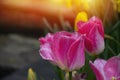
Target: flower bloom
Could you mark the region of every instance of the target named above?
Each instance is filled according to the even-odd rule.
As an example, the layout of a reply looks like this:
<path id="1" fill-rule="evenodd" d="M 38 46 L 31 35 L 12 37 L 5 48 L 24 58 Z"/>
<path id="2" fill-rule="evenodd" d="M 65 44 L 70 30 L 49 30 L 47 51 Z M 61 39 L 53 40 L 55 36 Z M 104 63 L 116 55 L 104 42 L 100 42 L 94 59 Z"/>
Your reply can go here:
<path id="1" fill-rule="evenodd" d="M 82 34 L 86 34 L 85 43 L 85 45 L 86 51 L 93 55 L 96 54 L 94 55 L 101 53 L 104 49 L 105 45 L 104 44 L 104 31 L 103 26 L 101 20 L 95 17 L 90 18 L 92 19 L 88 19 L 90 20 L 86 22 L 80 21 L 77 23 L 78 28 L 78 32 Z"/>
<path id="2" fill-rule="evenodd" d="M 93 64 L 90 60 L 90 65 L 92 69 L 96 76 L 97 80 L 120 80 L 120 57 L 115 56 L 111 58 L 107 61 L 106 61 L 102 59 L 96 59 L 94 62 Z"/>
<path id="3" fill-rule="evenodd" d="M 76 17 L 75 19 L 75 23 L 74 28 L 76 30 L 78 30 L 77 23 L 80 21 L 87 22 L 88 21 L 88 17 L 86 12 L 82 11 L 83 12 L 79 12 Z"/>
<path id="4" fill-rule="evenodd" d="M 57 32 L 54 34 L 50 34 L 49 32 L 45 38 L 41 38 L 39 39 L 41 46 L 40 44 L 40 48 L 39 52 L 41 56 L 43 59 L 51 61 L 53 63 L 58 66 L 63 70 L 70 71 L 81 68 L 84 64 L 85 63 L 84 48 L 84 36 L 83 36 L 76 32 L 74 33 L 64 32 L 66 31 L 60 31 L 62 32 Z"/>

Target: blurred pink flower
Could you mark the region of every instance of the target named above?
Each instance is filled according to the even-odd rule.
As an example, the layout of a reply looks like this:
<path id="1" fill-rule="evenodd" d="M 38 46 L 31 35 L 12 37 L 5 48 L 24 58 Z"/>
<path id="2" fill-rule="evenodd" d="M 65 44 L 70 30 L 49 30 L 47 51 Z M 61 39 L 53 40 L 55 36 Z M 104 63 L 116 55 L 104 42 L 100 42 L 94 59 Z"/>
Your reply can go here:
<path id="1" fill-rule="evenodd" d="M 93 64 L 90 60 L 90 65 L 92 69 L 96 76 L 97 80 L 120 80 L 120 57 L 115 56 L 111 58 L 107 61 L 106 61 L 102 59 L 96 59 L 94 62 Z"/>
<path id="2" fill-rule="evenodd" d="M 50 34 L 49 32 L 45 38 L 41 38 L 39 39 L 41 46 L 40 44 L 40 48 L 39 52 L 42 58 L 46 60 L 48 60 L 60 67 L 63 71 L 64 70 L 70 71 L 81 68 L 84 64 L 85 63 L 84 48 L 84 35 L 80 35 L 80 34 L 76 32 L 74 33 L 64 32 L 66 31 L 60 31 L 62 32 L 57 32 L 54 34 Z"/>
<path id="3" fill-rule="evenodd" d="M 93 16 L 90 20 L 89 18 L 89 21 L 86 22 L 80 21 L 77 23 L 78 28 L 78 32 L 82 34 L 86 34 L 85 43 L 85 47 L 87 51 L 88 52 L 93 55 L 95 55 L 101 53 L 104 49 L 105 48 L 104 41 L 104 31 L 102 21 L 94 16 L 94 18 Z"/>

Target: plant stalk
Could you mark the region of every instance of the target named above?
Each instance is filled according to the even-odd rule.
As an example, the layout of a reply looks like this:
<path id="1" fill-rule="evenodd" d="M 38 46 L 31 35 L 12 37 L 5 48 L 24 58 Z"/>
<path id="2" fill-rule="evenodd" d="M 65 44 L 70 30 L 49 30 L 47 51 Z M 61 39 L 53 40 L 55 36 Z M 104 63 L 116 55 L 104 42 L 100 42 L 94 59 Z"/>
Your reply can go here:
<path id="1" fill-rule="evenodd" d="M 69 80 L 72 80 L 72 72 L 73 71 L 69 72 Z"/>
<path id="2" fill-rule="evenodd" d="M 66 75 L 65 76 L 66 80 L 72 80 L 72 71 L 70 72 L 66 71 Z"/>

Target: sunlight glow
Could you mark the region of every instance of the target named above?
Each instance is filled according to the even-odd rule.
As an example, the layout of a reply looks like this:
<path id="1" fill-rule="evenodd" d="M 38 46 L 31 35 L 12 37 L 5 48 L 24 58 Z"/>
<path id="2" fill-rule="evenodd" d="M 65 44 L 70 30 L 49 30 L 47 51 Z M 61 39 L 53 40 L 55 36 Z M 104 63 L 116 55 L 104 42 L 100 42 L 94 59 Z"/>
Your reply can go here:
<path id="1" fill-rule="evenodd" d="M 65 0 L 66 6 L 69 8 L 73 7 L 72 6 L 72 1 L 70 0 Z"/>
<path id="2" fill-rule="evenodd" d="M 61 15 L 66 16 L 69 18 L 74 19 L 79 12 L 84 11 L 88 14 L 88 18 L 92 16 L 96 16 L 100 18 L 104 21 L 106 21 L 106 19 L 110 20 L 112 20 L 113 13 L 112 9 L 113 10 L 111 2 L 110 1 L 112 0 L 1 0 L 0 4 L 2 4 L 8 7 L 8 8 L 12 8 L 14 9 L 27 11 L 27 10 L 35 12 L 40 13 L 47 15 L 50 15 L 48 14 L 59 16 L 59 14 L 63 14 Z M 106 16 L 110 16 L 108 17 L 106 18 Z M 109 12 L 111 13 L 108 13 Z"/>

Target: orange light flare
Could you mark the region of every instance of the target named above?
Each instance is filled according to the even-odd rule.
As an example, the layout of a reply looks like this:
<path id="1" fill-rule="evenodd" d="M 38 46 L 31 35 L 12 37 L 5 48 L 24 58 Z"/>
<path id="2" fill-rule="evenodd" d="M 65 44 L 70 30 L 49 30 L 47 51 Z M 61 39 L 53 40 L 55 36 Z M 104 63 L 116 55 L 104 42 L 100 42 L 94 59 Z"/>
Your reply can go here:
<path id="1" fill-rule="evenodd" d="M 70 9 L 67 8 L 65 4 L 67 4 L 65 2 L 67 1 L 61 0 L 1 0 L 1 4 L 8 6 L 9 8 L 12 7 L 10 8 L 23 9 L 29 10 L 33 11 L 31 10 L 45 13 L 52 14 L 58 14 L 59 12 L 64 13 L 70 12 Z"/>
<path id="2" fill-rule="evenodd" d="M 36 23 L 36 22 L 41 23 L 43 22 L 39 19 L 42 19 L 43 17 L 47 18 L 48 21 L 50 21 L 50 23 L 54 23 L 55 20 L 56 23 L 60 21 L 58 20 L 60 15 L 61 15 L 65 18 L 68 19 L 73 20 L 73 19 L 75 16 L 75 14 L 73 13 L 71 8 L 68 8 L 68 5 L 65 4 L 69 1 L 65 0 L 67 1 L 61 0 L 1 0 L 0 3 L 0 16 L 3 20 L 4 22 L 4 20 L 8 22 L 16 23 L 16 21 L 18 24 L 21 22 L 23 24 L 22 22 L 24 21 L 24 25 L 27 20 L 28 23 L 32 23 L 30 22 L 33 21 Z M 17 19 L 19 21 L 18 22 L 17 21 Z M 35 21 L 38 20 L 40 21 Z M 20 17 L 19 15 L 20 13 Z M 32 15 L 32 19 L 31 17 Z M 19 20 L 21 20 L 20 22 Z"/>
<path id="3" fill-rule="evenodd" d="M 73 7 L 76 8 L 73 10 L 76 10 L 76 13 L 83 11 L 87 11 L 85 12 L 87 13 L 89 17 L 94 16 L 96 16 L 100 18 L 104 21 L 107 21 L 105 20 L 109 21 L 113 19 L 114 18 L 115 18 L 116 13 L 115 12 L 113 7 L 114 7 L 113 1 L 111 0 L 72 0 Z"/>
<path id="4" fill-rule="evenodd" d="M 16 8 L 29 9 L 33 10 L 31 9 L 37 10 L 51 14 L 49 13 L 58 13 L 58 11 L 60 11 L 64 13 L 66 13 L 64 12 L 68 13 L 68 11 L 73 10 L 74 12 L 74 9 L 78 11 L 83 10 L 88 12 L 89 13 L 93 12 L 93 13 L 97 14 L 101 14 L 102 15 L 101 11 L 102 12 L 104 12 L 108 5 L 110 4 L 111 0 L 1 0 L 0 3 L 6 5 L 10 7 L 10 6 Z"/>
<path id="5" fill-rule="evenodd" d="M 56 21 L 54 18 L 58 19 L 59 15 L 61 15 L 66 19 L 67 19 L 72 23 L 74 24 L 74 20 L 78 12 L 79 13 L 81 11 L 85 11 L 88 15 L 88 17 L 95 16 L 99 17 L 100 18 L 104 21 L 107 19 L 107 20 L 111 20 L 111 19 L 114 14 L 113 9 L 111 5 L 111 4 L 114 5 L 111 2 L 111 0 L 1 0 L 0 2 L 0 6 L 3 6 L 2 9 L 3 7 L 2 11 L 7 8 L 8 10 L 12 10 L 14 13 L 14 10 L 19 12 L 23 12 L 27 14 L 28 13 L 33 14 L 33 17 L 35 14 L 35 16 L 34 20 L 35 19 L 38 17 L 36 16 L 45 17 L 49 20 L 51 21 L 49 22 Z M 13 13 L 10 15 L 10 13 L 8 12 L 6 12 L 7 15 L 14 16 Z M 0 14 L 2 13 L 1 11 Z M 2 17 L 1 14 L 0 16 Z M 23 19 L 25 18 L 21 18 Z M 31 19 L 33 19 L 32 17 Z M 10 18 L 9 20 L 11 20 Z M 24 21 L 26 20 L 22 20 Z"/>
<path id="6" fill-rule="evenodd" d="M 92 7 L 91 8 L 93 9 L 91 13 L 98 17 L 102 19 L 104 25 L 105 24 L 111 24 L 112 22 L 113 21 L 117 19 L 116 16 L 117 18 L 116 11 L 114 9 L 114 5 L 112 1 L 113 0 L 94 0 L 95 4 L 91 4 Z"/>

